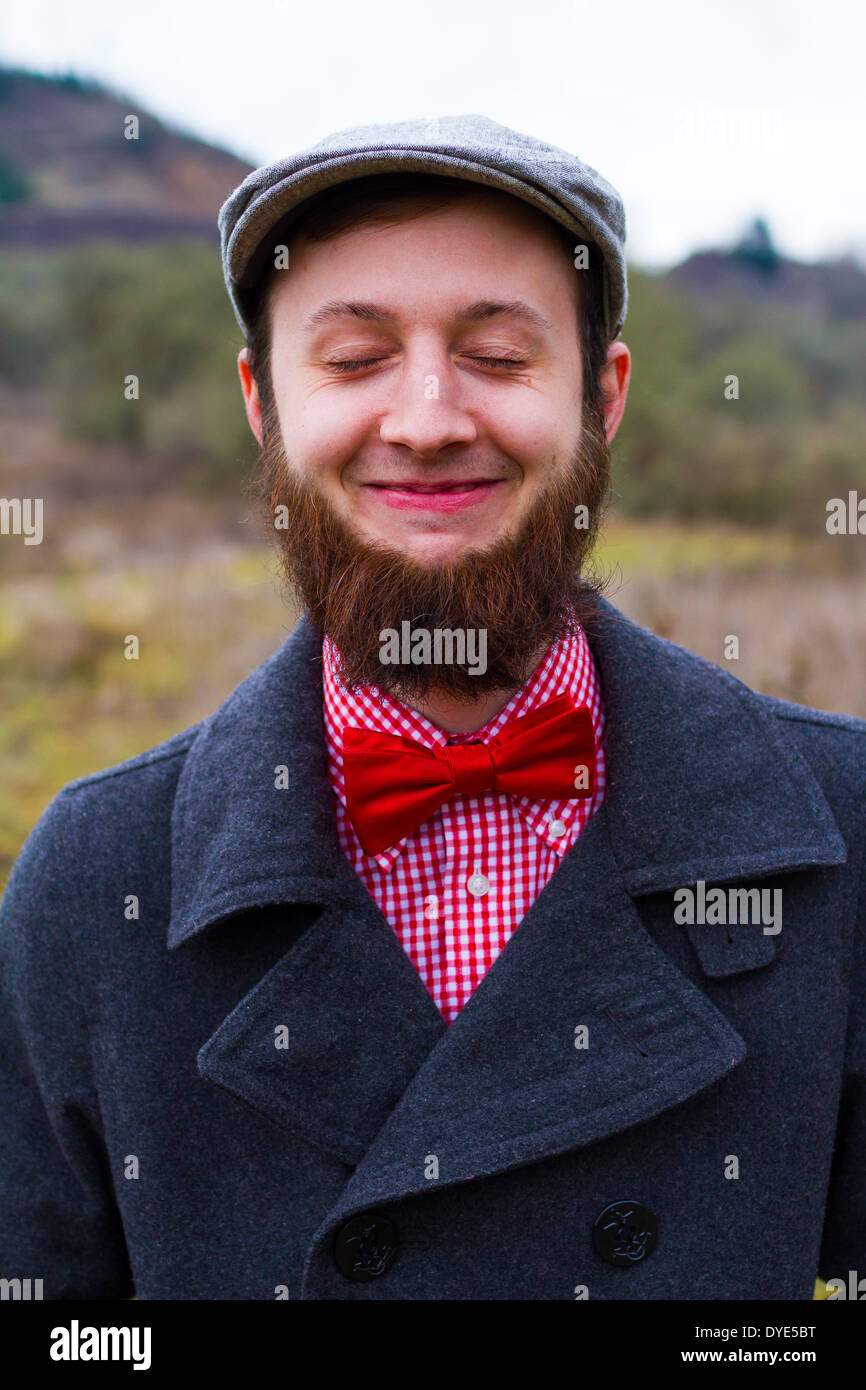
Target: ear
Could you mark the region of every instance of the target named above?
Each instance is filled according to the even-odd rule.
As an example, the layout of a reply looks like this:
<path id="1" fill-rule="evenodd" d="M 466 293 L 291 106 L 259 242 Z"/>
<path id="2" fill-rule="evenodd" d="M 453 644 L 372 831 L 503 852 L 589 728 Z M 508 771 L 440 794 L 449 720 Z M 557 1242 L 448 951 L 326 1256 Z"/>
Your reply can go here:
<path id="1" fill-rule="evenodd" d="M 249 366 L 249 350 L 245 347 L 239 353 L 237 362 L 247 418 L 251 429 L 260 446 L 262 445 L 262 415 L 258 389 Z"/>
<path id="2" fill-rule="evenodd" d="M 608 443 L 612 441 L 617 431 L 624 412 L 631 370 L 631 359 L 629 350 L 623 342 L 613 342 L 608 349 L 606 362 L 600 373 L 600 382 L 604 411 L 605 430 Z"/>

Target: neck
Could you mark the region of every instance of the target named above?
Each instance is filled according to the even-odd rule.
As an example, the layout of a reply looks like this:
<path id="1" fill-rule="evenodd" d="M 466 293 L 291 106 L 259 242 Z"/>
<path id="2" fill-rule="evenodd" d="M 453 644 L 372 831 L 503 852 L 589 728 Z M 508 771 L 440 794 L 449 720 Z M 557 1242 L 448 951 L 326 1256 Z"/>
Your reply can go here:
<path id="1" fill-rule="evenodd" d="M 434 690 L 426 697 L 407 703 L 410 707 L 447 733 L 454 735 L 472 733 L 483 727 L 508 703 L 522 686 L 517 686 L 510 690 L 491 692 L 472 701 L 460 700 L 440 695 Z M 543 645 L 536 649 L 529 661 L 524 684 L 535 671 L 546 653 L 547 646 Z"/>

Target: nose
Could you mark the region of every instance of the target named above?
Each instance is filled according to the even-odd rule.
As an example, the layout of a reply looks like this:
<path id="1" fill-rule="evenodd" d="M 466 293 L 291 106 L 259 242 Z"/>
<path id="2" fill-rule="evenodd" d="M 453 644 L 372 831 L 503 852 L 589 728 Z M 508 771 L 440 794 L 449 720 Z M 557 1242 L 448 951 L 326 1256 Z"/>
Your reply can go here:
<path id="1" fill-rule="evenodd" d="M 475 442 L 478 430 L 471 416 L 459 399 L 460 385 L 453 367 L 445 353 L 427 348 L 408 354 L 402 371 L 393 377 L 393 392 L 380 423 L 380 436 L 384 443 L 404 445 L 420 456 L 433 456 L 451 444 Z"/>

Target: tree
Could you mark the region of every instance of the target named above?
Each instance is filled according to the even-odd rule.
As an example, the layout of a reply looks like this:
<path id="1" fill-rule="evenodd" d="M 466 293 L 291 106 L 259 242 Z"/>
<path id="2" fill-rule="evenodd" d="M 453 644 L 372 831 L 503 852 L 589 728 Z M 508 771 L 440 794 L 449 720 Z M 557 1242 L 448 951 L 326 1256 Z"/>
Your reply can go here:
<path id="1" fill-rule="evenodd" d="M 734 248 L 733 256 L 751 266 L 763 275 L 770 276 L 778 272 L 782 259 L 774 245 L 767 222 L 763 217 L 756 217 Z"/>

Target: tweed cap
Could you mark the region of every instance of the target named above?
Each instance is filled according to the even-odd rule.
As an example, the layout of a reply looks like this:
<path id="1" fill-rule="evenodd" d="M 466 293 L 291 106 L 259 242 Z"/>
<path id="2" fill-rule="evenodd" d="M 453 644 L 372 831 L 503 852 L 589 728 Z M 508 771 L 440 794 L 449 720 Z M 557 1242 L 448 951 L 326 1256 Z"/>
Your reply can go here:
<path id="1" fill-rule="evenodd" d="M 596 242 L 604 257 L 605 319 L 612 339 L 624 323 L 627 304 L 624 207 L 616 190 L 589 165 L 559 147 L 510 129 L 482 115 L 470 114 L 355 127 L 330 135 L 312 147 L 251 172 L 224 203 L 218 216 L 224 277 L 238 322 L 246 338 L 257 285 L 271 248 L 264 239 L 281 219 L 298 214 L 302 203 L 333 185 L 384 172 L 424 172 L 462 178 L 504 191 L 527 202 L 585 241 Z"/>

